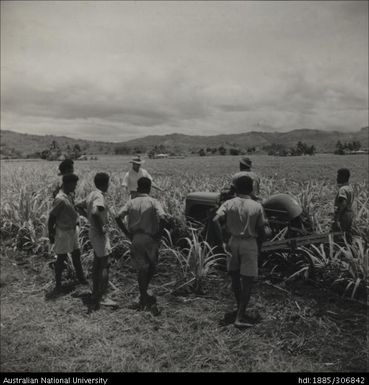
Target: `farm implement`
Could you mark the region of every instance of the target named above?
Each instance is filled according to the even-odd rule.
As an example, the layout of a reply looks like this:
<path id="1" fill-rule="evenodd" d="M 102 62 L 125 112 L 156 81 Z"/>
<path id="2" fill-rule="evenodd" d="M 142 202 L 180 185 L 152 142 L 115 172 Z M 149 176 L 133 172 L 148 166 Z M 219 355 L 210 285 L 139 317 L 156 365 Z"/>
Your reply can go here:
<path id="1" fill-rule="evenodd" d="M 301 246 L 306 246 L 314 244 L 326 244 L 333 240 L 336 242 L 342 238 L 344 234 L 341 232 L 319 233 L 314 232 L 313 227 L 309 218 L 304 218 L 302 209 L 296 199 L 290 195 L 281 193 L 282 194 L 276 194 L 261 202 L 267 219 L 270 230 L 269 239 L 263 243 L 261 251 L 265 253 L 280 251 L 290 251 L 292 252 Z M 188 194 L 186 199 L 185 214 L 188 221 L 194 223 L 202 224 L 204 228 L 203 236 L 211 246 L 221 246 L 216 234 L 212 220 L 216 211 L 224 200 L 224 194 L 212 192 L 195 192 Z M 224 228 L 224 239 L 228 239 Z"/>

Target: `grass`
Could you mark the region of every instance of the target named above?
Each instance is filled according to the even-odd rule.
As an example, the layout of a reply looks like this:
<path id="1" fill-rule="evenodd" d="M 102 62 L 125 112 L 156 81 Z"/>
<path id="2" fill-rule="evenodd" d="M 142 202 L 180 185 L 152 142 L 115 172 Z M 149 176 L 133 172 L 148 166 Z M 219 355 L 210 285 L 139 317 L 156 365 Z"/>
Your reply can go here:
<path id="1" fill-rule="evenodd" d="M 253 307 L 259 309 L 263 316 L 263 322 L 249 330 L 239 331 L 232 326 L 222 327 L 217 324 L 225 311 L 232 308 L 233 302 L 227 279 L 223 276 L 209 281 L 206 296 L 173 296 L 165 287 L 165 279 L 160 274 L 154 279 L 153 290 L 158 296 L 163 312 L 157 319 L 148 313 L 130 310 L 126 308 L 138 292 L 134 276 L 127 264 L 113 266 L 112 280 L 117 289 L 112 294 L 121 305 L 117 311 L 103 310 L 89 314 L 80 299 L 67 295 L 53 302 L 44 302 L 44 290 L 50 283 L 47 271 L 42 272 L 42 264 L 34 266 L 16 266 L 2 258 L 2 272 L 9 275 L 3 281 L 1 291 L 1 371 L 93 371 L 265 371 L 365 371 L 367 367 L 366 333 L 365 326 L 366 318 L 365 309 L 355 304 L 343 304 L 334 298 L 309 297 L 288 293 L 260 281 L 252 300 Z"/>
<path id="2" fill-rule="evenodd" d="M 48 263 L 52 258 L 46 238 L 46 219 L 51 200 L 51 186 L 57 179 L 57 162 L 1 162 L 1 228 L 2 246 L 0 251 L 1 273 L 1 371 L 281 371 L 366 371 L 368 367 L 367 315 L 365 306 L 345 299 L 327 290 L 328 286 L 336 287 L 348 298 L 365 298 L 368 281 L 368 186 L 366 157 L 319 155 L 314 157 L 280 158 L 253 156 L 254 168 L 262 177 L 262 195 L 266 197 L 277 192 L 289 192 L 299 199 L 306 215 L 312 218 L 316 231 L 326 231 L 329 227 L 335 188 L 334 180 L 337 168 L 346 166 L 352 170 L 352 181 L 355 187 L 358 208 L 355 230 L 358 235 L 353 246 L 333 244 L 300 249 L 297 259 L 286 253 L 273 255 L 266 261 L 251 304 L 261 312 L 263 321 L 251 329 L 240 331 L 231 326 L 221 327 L 218 323 L 225 311 L 232 309 L 234 303 L 227 276 L 216 268 L 218 261 L 210 247 L 186 227 L 183 215 L 186 193 L 193 191 L 218 191 L 229 183 L 231 174 L 237 169 L 237 157 L 213 157 L 160 160 L 148 160 L 146 166 L 158 184 L 166 188 L 164 194 L 153 193 L 171 216 L 169 236 L 162 246 L 159 269 L 152 288 L 164 312 L 156 318 L 147 313 L 129 310 L 128 306 L 138 293 L 136 279 L 129 260 L 129 243 L 111 222 L 110 235 L 114 246 L 111 278 L 114 288 L 112 295 L 121 305 L 115 312 L 104 310 L 89 315 L 81 299 L 69 294 L 54 302 L 45 302 L 44 295 L 54 282 Z M 76 162 L 76 173 L 81 176 L 76 198 L 83 198 L 92 188 L 93 175 L 98 171 L 108 171 L 111 176 L 111 186 L 107 198 L 114 213 L 128 199 L 121 187 L 123 171 L 129 167 L 127 157 L 106 157 L 93 162 Z M 84 269 L 90 270 L 92 257 L 88 239 L 86 222 L 81 222 Z M 192 285 L 192 291 L 182 289 Z"/>

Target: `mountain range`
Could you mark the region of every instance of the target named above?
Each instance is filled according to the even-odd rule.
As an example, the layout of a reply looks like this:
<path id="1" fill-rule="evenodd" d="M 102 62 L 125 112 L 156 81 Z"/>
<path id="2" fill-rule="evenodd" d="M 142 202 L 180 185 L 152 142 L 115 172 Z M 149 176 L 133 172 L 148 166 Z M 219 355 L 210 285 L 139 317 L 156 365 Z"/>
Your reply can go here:
<path id="1" fill-rule="evenodd" d="M 68 146 L 72 148 L 77 143 L 82 151 L 88 154 L 114 154 L 119 149 L 126 149 L 130 151 L 141 150 L 142 152 L 150 150 L 154 146 L 165 146 L 166 151 L 186 153 L 204 148 L 218 148 L 222 146 L 226 148 L 234 148 L 246 149 L 250 147 L 255 147 L 260 150 L 273 144 L 283 145 L 287 147 L 294 147 L 299 140 L 310 146 L 314 145 L 318 152 L 333 152 L 337 141 L 346 142 L 357 141 L 361 143 L 362 148 L 368 148 L 368 137 L 369 127 L 364 127 L 354 132 L 330 131 L 307 129 L 298 129 L 287 132 L 258 132 L 254 131 L 236 134 L 227 134 L 208 136 L 187 135 L 175 133 L 167 135 L 152 135 L 124 142 L 102 142 L 76 139 L 63 136 L 45 135 L 33 135 L 4 130 L 0 130 L 0 153 L 3 157 L 8 155 L 27 156 L 50 148 L 51 143 L 55 141 L 60 148 L 64 149 Z"/>

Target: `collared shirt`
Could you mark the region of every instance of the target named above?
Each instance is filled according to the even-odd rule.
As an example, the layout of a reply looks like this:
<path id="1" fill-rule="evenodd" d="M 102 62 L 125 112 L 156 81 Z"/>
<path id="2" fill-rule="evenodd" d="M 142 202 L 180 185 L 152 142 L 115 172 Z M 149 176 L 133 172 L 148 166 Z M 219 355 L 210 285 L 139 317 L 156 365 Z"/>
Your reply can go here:
<path id="1" fill-rule="evenodd" d="M 108 222 L 108 209 L 106 205 L 104 194 L 101 190 L 98 189 L 91 192 L 86 199 L 87 216 L 91 226 L 91 230 L 101 230 L 99 225 L 96 220 L 97 219 L 93 216 L 97 214 L 100 218 L 104 226 Z M 103 210 L 100 210 L 99 207 L 103 208 Z"/>
<path id="2" fill-rule="evenodd" d="M 151 197 L 147 194 L 140 194 L 136 198 L 129 200 L 123 208 L 119 211 L 118 215 L 123 218 L 128 215 L 128 231 L 133 234 L 139 232 L 154 236 L 159 230 L 160 219 L 164 217 L 165 215 L 164 211 L 159 201 Z"/>
<path id="3" fill-rule="evenodd" d="M 73 198 L 71 195 L 67 195 L 63 190 L 59 190 L 59 191 L 54 200 L 52 208 L 49 214 L 56 217 L 56 226 L 63 230 L 71 230 L 75 228 L 77 224 L 78 218 L 78 214 L 76 210 L 75 210 Z"/>
<path id="4" fill-rule="evenodd" d="M 133 191 L 137 191 L 137 181 L 142 177 L 146 177 L 152 180 L 151 176 L 146 170 L 141 167 L 140 167 L 138 172 L 137 172 L 132 169 L 125 174 L 122 185 L 123 186 L 127 187 L 127 188 L 129 192 Z"/>
<path id="5" fill-rule="evenodd" d="M 257 238 L 258 235 L 256 229 L 263 226 L 266 222 L 261 204 L 253 200 L 250 196 L 244 195 L 240 195 L 223 203 L 216 213 L 219 217 L 226 217 L 226 225 L 229 232 L 235 237 L 250 238 Z"/>
<path id="6" fill-rule="evenodd" d="M 354 192 L 352 186 L 348 184 L 342 184 L 344 185 L 339 185 L 339 189 L 335 198 L 335 202 L 334 204 L 337 210 L 339 198 L 340 199 L 345 199 L 346 203 L 346 206 L 345 211 L 351 211 L 354 200 Z"/>
<path id="7" fill-rule="evenodd" d="M 257 175 L 257 174 L 252 171 L 240 171 L 233 175 L 232 180 L 232 185 L 235 187 L 236 180 L 241 177 L 243 176 L 247 176 L 251 178 L 253 181 L 253 194 L 257 196 L 259 195 L 260 191 L 260 179 Z"/>

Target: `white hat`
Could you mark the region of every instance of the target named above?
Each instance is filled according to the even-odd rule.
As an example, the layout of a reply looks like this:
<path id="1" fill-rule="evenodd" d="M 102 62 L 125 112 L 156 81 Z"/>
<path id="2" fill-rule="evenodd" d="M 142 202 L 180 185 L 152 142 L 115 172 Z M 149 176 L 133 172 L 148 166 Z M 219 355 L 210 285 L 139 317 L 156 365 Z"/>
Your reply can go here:
<path id="1" fill-rule="evenodd" d="M 138 155 L 138 157 L 136 157 L 129 161 L 129 163 L 137 164 L 141 165 L 145 162 L 142 160 L 141 159 Z"/>

